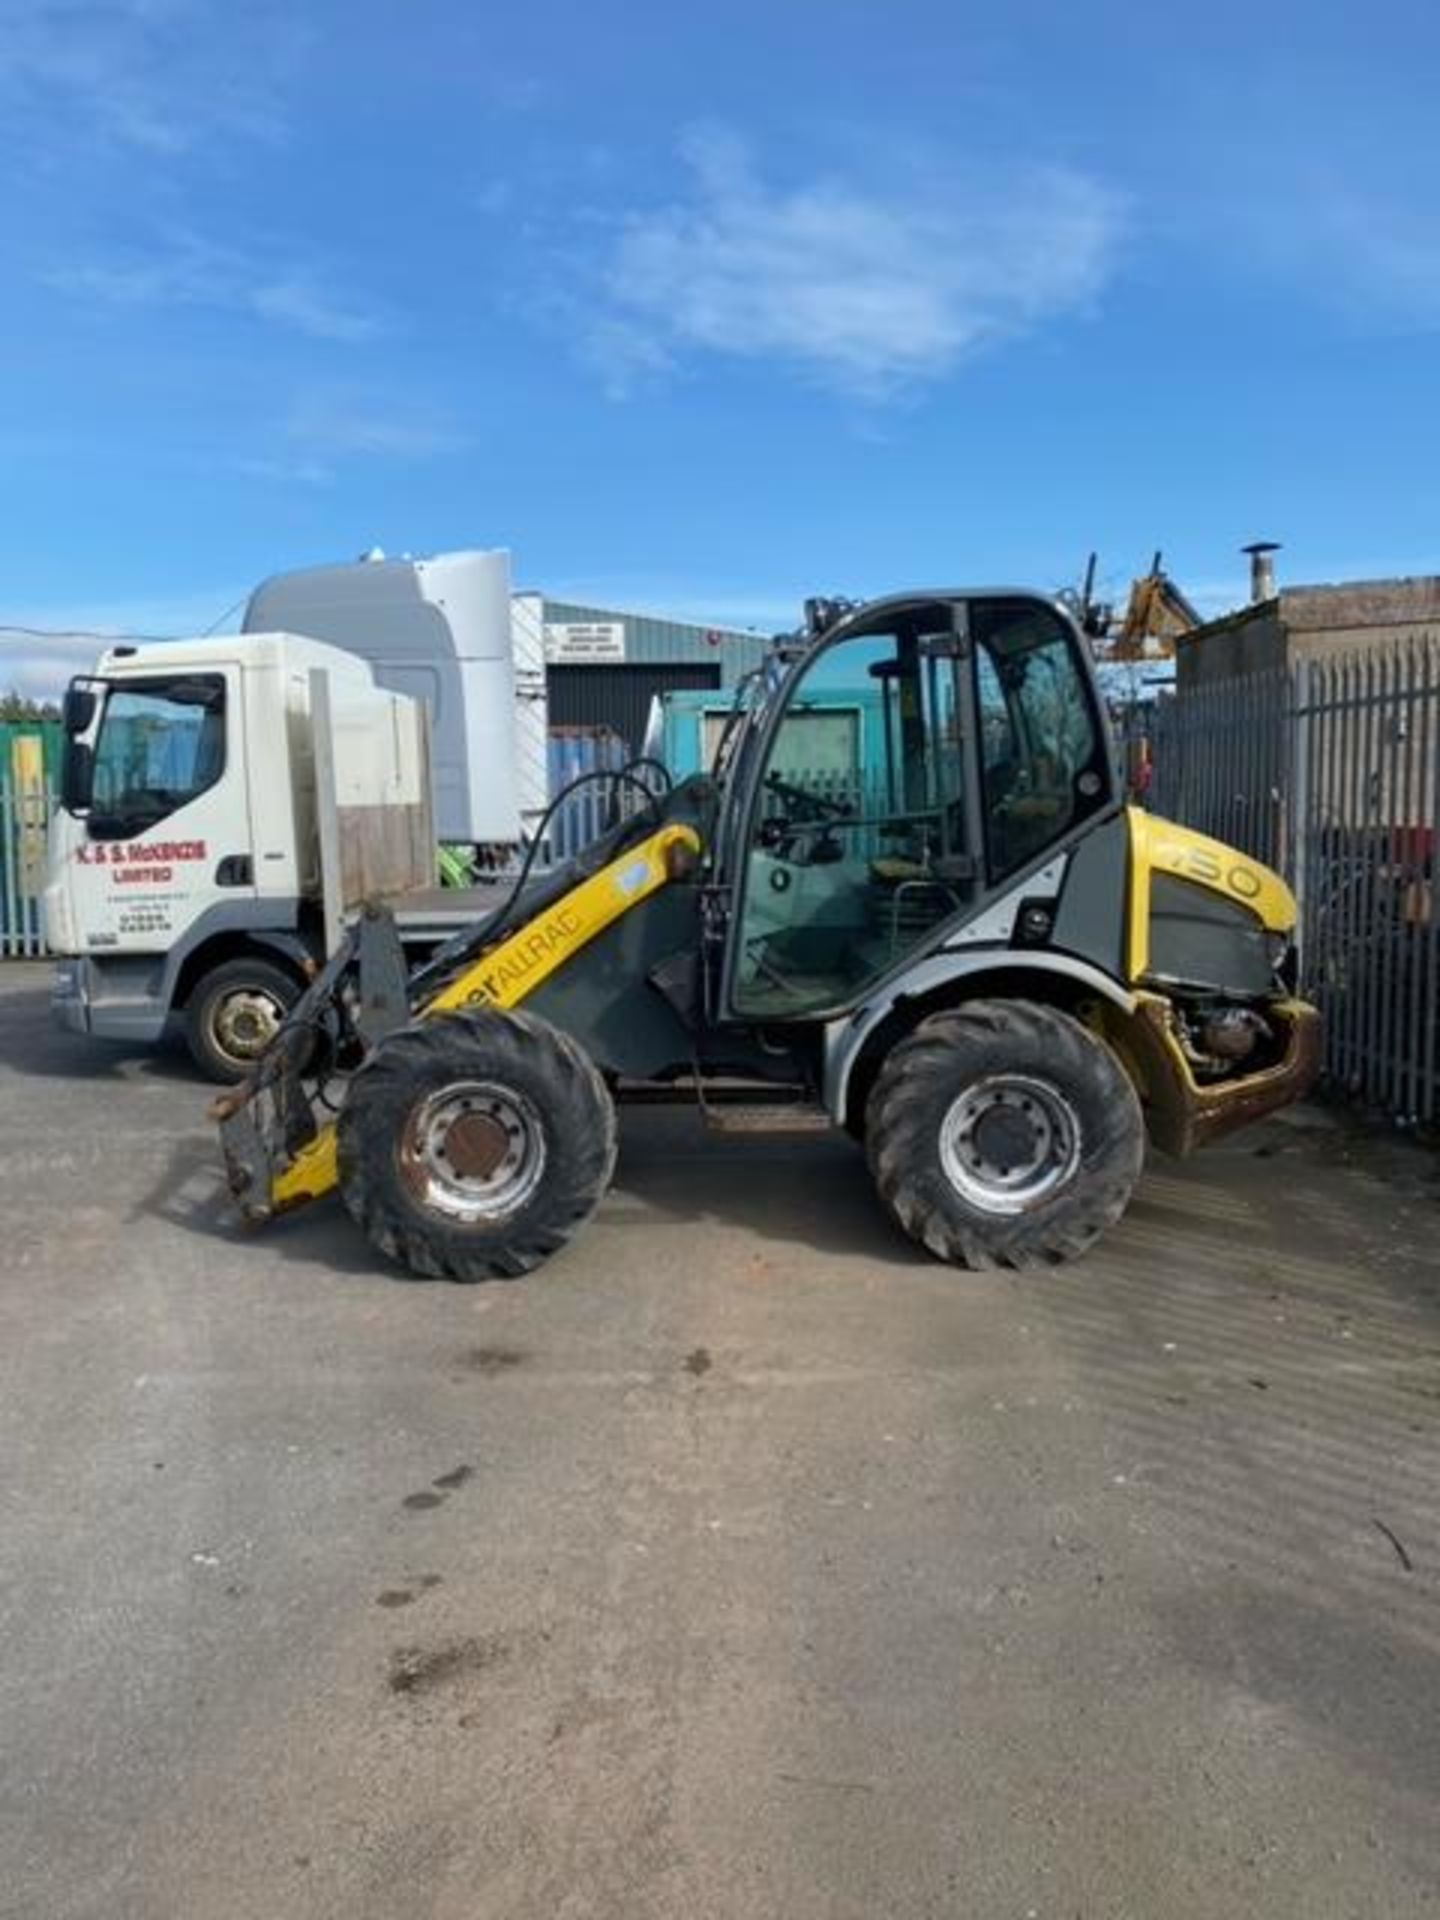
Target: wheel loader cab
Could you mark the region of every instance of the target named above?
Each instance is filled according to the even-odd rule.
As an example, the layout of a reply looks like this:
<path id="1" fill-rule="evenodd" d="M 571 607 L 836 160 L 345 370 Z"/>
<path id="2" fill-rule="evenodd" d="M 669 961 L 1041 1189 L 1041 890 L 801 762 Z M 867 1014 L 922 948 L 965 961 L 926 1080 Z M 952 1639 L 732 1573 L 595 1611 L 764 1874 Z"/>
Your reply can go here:
<path id="1" fill-rule="evenodd" d="M 975 598 L 911 597 L 872 604 L 838 625 L 793 668 L 763 725 L 741 806 L 724 1003 L 730 1018 L 774 1023 L 844 1012 L 931 941 L 942 927 L 964 921 L 1117 796 L 1107 740 L 1080 634 L 1063 610 L 1038 596 L 1002 593 Z"/>

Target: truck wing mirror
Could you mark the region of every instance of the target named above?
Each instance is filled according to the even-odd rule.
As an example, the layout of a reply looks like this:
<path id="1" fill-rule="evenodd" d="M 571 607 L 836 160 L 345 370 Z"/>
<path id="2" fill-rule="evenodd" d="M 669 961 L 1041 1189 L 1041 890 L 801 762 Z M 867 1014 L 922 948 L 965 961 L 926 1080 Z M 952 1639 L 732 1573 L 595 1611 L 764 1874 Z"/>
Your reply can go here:
<path id="1" fill-rule="evenodd" d="M 74 816 L 88 811 L 92 802 L 94 768 L 91 747 L 72 737 L 66 739 L 61 768 L 60 795 L 62 807 Z"/>
<path id="2" fill-rule="evenodd" d="M 62 709 L 62 723 L 66 734 L 72 737 L 87 731 L 94 718 L 97 703 L 94 690 L 73 682 L 65 692 Z"/>

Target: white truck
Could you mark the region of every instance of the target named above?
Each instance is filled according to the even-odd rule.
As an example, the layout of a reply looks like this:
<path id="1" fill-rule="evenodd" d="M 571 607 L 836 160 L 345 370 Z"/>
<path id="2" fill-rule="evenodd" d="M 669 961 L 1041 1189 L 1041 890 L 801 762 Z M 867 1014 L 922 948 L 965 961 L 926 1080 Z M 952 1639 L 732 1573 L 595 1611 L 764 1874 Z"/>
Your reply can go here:
<path id="1" fill-rule="evenodd" d="M 431 948 L 494 900 L 493 890 L 433 888 L 435 844 L 425 703 L 378 685 L 368 663 L 337 647 L 291 633 L 249 633 L 201 639 L 115 645 L 65 695 L 67 746 L 61 805 L 52 826 L 44 909 L 48 943 L 58 958 L 51 1010 L 65 1028 L 133 1042 L 154 1042 L 178 1016 L 197 1064 L 215 1080 L 242 1078 L 337 937 L 340 919 L 367 897 L 396 902 L 403 937 L 417 949 Z"/>

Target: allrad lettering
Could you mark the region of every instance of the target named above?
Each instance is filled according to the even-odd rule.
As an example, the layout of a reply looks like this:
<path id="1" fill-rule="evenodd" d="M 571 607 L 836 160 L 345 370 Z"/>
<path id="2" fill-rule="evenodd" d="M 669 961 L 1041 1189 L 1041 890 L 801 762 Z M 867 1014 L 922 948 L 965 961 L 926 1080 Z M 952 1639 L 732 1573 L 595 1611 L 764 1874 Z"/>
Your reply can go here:
<path id="1" fill-rule="evenodd" d="M 572 909 L 562 909 L 541 924 L 505 942 L 476 987 L 466 995 L 466 1004 L 491 1004 L 506 998 L 513 989 L 521 987 L 538 966 L 581 932 L 581 922 Z"/>

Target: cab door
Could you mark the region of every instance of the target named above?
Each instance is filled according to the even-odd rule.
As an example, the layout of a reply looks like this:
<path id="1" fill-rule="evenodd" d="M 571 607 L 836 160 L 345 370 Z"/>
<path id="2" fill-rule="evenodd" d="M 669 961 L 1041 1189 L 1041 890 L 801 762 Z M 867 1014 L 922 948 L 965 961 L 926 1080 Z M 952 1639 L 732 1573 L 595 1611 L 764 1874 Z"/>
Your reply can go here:
<path id="1" fill-rule="evenodd" d="M 768 1022 L 836 1016 L 862 1002 L 877 983 L 940 942 L 1073 832 L 1079 821 L 1114 798 L 1108 745 L 1081 636 L 1052 603 L 1029 595 L 878 601 L 839 625 L 794 670 L 759 738 L 739 826 L 722 1003 L 731 1018 Z M 859 714 L 853 751 L 843 765 L 807 766 L 804 746 L 817 737 L 816 714 L 849 710 Z"/>
<path id="2" fill-rule="evenodd" d="M 240 669 L 229 663 L 199 670 L 118 677 L 104 684 L 91 746 L 88 801 L 68 837 L 72 910 L 81 949 L 140 952 L 165 950 L 215 903 L 253 899 L 256 894 L 245 770 Z"/>
<path id="3" fill-rule="evenodd" d="M 811 1016 L 853 1004 L 871 982 L 892 970 L 940 925 L 963 912 L 975 889 L 980 849 L 967 740 L 974 723 L 961 610 L 949 602 L 884 603 L 873 619 L 852 623 L 803 662 L 778 697 L 782 705 L 761 739 L 739 860 L 728 969 L 728 1008 L 738 1018 L 769 1021 Z"/>

